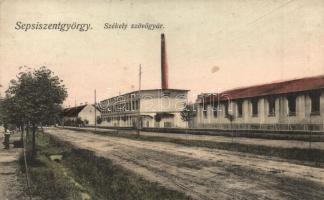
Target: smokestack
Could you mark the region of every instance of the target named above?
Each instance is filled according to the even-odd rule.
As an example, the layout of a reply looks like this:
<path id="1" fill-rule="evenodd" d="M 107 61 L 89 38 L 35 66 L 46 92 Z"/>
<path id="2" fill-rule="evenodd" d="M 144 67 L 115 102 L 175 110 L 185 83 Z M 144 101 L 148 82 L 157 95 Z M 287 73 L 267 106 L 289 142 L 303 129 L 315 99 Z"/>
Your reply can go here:
<path id="1" fill-rule="evenodd" d="M 168 67 L 166 55 L 165 39 L 164 34 L 161 34 L 161 88 L 164 89 L 168 89 Z"/>

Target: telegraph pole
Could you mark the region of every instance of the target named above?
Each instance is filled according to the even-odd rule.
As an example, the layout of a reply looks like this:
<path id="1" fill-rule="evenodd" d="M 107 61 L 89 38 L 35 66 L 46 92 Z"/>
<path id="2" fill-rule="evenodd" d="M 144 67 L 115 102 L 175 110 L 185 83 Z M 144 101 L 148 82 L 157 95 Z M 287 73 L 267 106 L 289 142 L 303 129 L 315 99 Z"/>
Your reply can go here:
<path id="1" fill-rule="evenodd" d="M 139 95 L 138 100 L 138 118 L 137 122 L 138 120 L 137 127 L 137 135 L 140 136 L 141 120 L 140 112 L 141 102 L 140 103 L 141 97 L 141 74 L 142 76 L 141 63 L 139 66 L 139 84 L 138 97 Z"/>
<path id="2" fill-rule="evenodd" d="M 75 123 L 74 124 L 76 128 L 77 126 L 77 106 L 76 97 L 75 99 L 75 109 L 74 107 L 75 113 Z"/>
<path id="3" fill-rule="evenodd" d="M 97 126 L 97 122 L 96 109 L 97 111 L 96 104 L 97 104 L 96 101 L 96 88 L 94 91 L 94 106 L 95 110 L 94 113 L 95 117 L 94 115 L 95 123 L 95 131 L 96 133 Z"/>

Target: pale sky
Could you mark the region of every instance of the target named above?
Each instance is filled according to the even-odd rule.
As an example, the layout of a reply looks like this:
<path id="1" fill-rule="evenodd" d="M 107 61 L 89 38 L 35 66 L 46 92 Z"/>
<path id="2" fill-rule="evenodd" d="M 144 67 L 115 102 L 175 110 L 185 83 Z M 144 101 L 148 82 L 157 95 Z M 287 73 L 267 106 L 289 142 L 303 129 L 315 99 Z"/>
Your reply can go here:
<path id="1" fill-rule="evenodd" d="M 96 88 L 99 101 L 138 88 L 138 65 L 142 64 L 142 89 L 160 88 L 160 34 L 165 32 L 169 70 L 169 84 L 170 88 L 191 90 L 189 99 L 194 100 L 196 94 L 203 92 L 215 92 L 233 88 L 276 81 L 324 74 L 324 0 L 228 0 L 190 1 L 186 0 L 158 1 L 139 0 L 135 1 L 73 0 L 69 1 L 13 0 L 0 0 L 0 81 L 3 86 L 1 93 L 7 88 L 9 82 L 18 72 L 19 66 L 25 65 L 32 68 L 46 66 L 55 72 L 65 82 L 69 96 L 64 104 L 73 106 L 76 98 L 77 104 L 84 102 L 93 102 L 93 92 Z M 90 23 L 93 29 L 86 32 L 71 31 L 67 32 L 51 31 L 15 31 L 16 21 L 27 23 Z M 113 22 L 138 23 L 160 23 L 164 25 L 164 30 L 104 30 L 104 24 Z"/>

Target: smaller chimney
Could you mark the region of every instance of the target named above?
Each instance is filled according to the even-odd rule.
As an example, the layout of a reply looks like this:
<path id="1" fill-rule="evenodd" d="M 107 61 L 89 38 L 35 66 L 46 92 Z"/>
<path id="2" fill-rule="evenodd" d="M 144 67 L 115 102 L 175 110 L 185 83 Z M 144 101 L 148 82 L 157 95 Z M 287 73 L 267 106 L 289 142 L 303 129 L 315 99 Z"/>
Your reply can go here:
<path id="1" fill-rule="evenodd" d="M 168 68 L 166 52 L 165 38 L 164 34 L 161 34 L 161 88 L 164 89 L 168 89 Z"/>

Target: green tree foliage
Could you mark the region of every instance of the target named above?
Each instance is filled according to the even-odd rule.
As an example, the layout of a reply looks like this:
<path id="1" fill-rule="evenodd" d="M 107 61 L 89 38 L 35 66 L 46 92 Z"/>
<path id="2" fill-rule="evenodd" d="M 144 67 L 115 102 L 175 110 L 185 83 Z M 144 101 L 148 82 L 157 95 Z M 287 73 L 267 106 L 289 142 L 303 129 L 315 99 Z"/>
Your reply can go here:
<path id="1" fill-rule="evenodd" d="M 194 109 L 193 105 L 189 105 L 187 104 L 180 113 L 181 117 L 182 120 L 186 122 L 188 122 L 192 120 L 196 115 L 196 113 Z"/>
<path id="2" fill-rule="evenodd" d="M 154 117 L 154 119 L 156 122 L 160 122 L 162 119 L 161 115 L 157 115 L 157 113 Z"/>
<path id="3" fill-rule="evenodd" d="M 33 134 L 33 154 L 35 154 L 35 133 L 38 126 L 55 122 L 59 119 L 62 109 L 61 105 L 68 95 L 65 87 L 57 75 L 56 77 L 53 72 L 45 67 L 42 67 L 34 70 L 29 69 L 18 74 L 16 80 L 12 80 L 8 89 L 6 92 L 6 96 L 1 105 L 2 115 L 5 123 L 10 124 L 15 124 L 20 127 L 31 126 Z"/>
<path id="4" fill-rule="evenodd" d="M 78 127 L 83 126 L 84 126 L 84 121 L 81 121 L 83 120 L 79 117 L 77 117 L 76 122 L 76 126 L 80 126 Z"/>
<path id="5" fill-rule="evenodd" d="M 97 124 L 101 124 L 102 122 L 102 118 L 99 116 L 97 116 Z"/>

